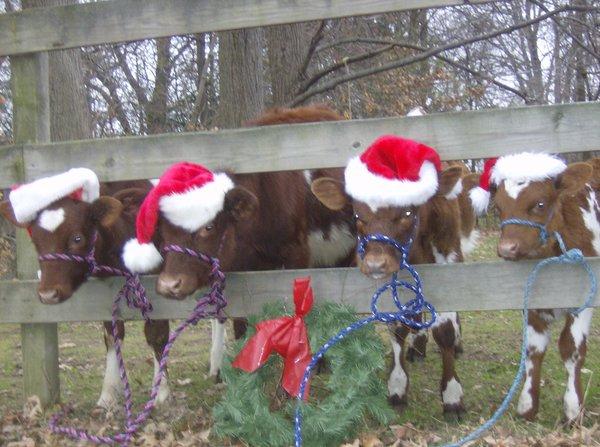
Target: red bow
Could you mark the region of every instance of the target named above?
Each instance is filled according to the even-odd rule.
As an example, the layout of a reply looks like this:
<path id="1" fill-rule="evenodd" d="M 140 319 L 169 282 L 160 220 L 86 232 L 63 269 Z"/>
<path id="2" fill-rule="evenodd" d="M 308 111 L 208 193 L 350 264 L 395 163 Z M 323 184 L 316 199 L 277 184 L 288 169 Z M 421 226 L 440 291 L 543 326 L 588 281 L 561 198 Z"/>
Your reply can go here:
<path id="1" fill-rule="evenodd" d="M 263 321 L 256 325 L 256 333 L 247 343 L 237 356 L 232 365 L 247 372 L 254 372 L 267 361 L 273 351 L 284 357 L 284 362 L 282 381 L 282 386 L 291 396 L 298 396 L 300 385 L 305 371 L 312 358 L 306 327 L 303 318 L 310 312 L 313 302 L 313 293 L 310 283 L 310 277 L 297 279 L 294 282 L 294 293 L 295 315 L 282 317 L 276 319 Z M 305 392 L 305 400 L 308 395 L 308 383 Z"/>

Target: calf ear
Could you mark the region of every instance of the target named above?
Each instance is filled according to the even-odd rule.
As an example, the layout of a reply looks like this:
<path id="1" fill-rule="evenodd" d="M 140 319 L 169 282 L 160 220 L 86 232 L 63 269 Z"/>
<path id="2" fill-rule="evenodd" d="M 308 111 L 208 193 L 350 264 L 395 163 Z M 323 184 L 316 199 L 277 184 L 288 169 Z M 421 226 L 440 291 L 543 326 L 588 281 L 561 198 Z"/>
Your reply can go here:
<path id="1" fill-rule="evenodd" d="M 138 210 L 149 191 L 149 190 L 141 188 L 132 187 L 130 188 L 124 189 L 116 193 L 112 196 L 122 204 L 123 208 L 122 213 L 128 213 L 137 214 Z"/>
<path id="2" fill-rule="evenodd" d="M 446 196 L 449 199 L 455 199 L 462 190 L 462 184 L 459 184 L 463 172 L 461 166 L 452 166 L 442 171 L 439 175 L 439 180 L 438 195 Z"/>
<path id="3" fill-rule="evenodd" d="M 0 214 L 8 221 L 17 227 L 26 228 L 30 223 L 22 223 L 18 222 L 14 214 L 14 211 L 11 204 L 9 200 L 4 201 L 0 202 Z"/>
<path id="4" fill-rule="evenodd" d="M 462 182 L 463 190 L 465 191 L 469 191 L 475 187 L 479 185 L 480 178 L 480 174 L 475 173 L 471 173 L 467 175 L 466 175 L 462 178 Z"/>
<path id="5" fill-rule="evenodd" d="M 91 215 L 93 220 L 103 227 L 107 228 L 112 226 L 120 216 L 123 209 L 123 206 L 120 201 L 110 196 L 101 196 L 91 204 Z"/>
<path id="6" fill-rule="evenodd" d="M 569 164 L 567 167 L 556 179 L 556 188 L 562 192 L 568 192 L 575 191 L 591 181 L 593 173 L 593 169 L 590 164 L 583 162 Z"/>
<path id="7" fill-rule="evenodd" d="M 311 184 L 311 191 L 319 201 L 329 209 L 337 211 L 342 209 L 349 203 L 349 199 L 344 190 L 344 185 L 341 181 L 328 177 L 315 179 Z"/>
<path id="8" fill-rule="evenodd" d="M 258 210 L 259 202 L 257 197 L 251 192 L 245 188 L 238 186 L 228 191 L 225 197 L 224 209 L 232 215 L 236 221 L 246 220 L 252 217 Z"/>

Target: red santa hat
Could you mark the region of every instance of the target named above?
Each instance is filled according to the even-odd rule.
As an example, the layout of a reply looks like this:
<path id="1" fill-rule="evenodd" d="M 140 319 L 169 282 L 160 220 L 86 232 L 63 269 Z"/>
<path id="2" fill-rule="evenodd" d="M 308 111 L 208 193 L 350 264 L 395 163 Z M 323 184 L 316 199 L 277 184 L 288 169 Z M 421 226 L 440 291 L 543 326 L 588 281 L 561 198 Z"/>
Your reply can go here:
<path id="1" fill-rule="evenodd" d="M 35 220 L 39 212 L 57 200 L 70 196 L 86 202 L 91 203 L 99 197 L 99 182 L 95 173 L 88 168 L 73 168 L 66 172 L 37 180 L 27 184 L 17 186 L 10 192 L 9 199 L 16 219 L 19 223 L 27 224 Z"/>
<path id="2" fill-rule="evenodd" d="M 513 154 L 487 160 L 484 165 L 484 170 L 480 178 L 480 186 L 472 189 L 469 194 L 473 207 L 477 214 L 482 215 L 487 209 L 490 198 L 490 184 L 498 186 L 504 181 L 520 186 L 536 181 L 540 181 L 555 178 L 563 172 L 567 166 L 565 162 L 556 156 L 544 153 L 536 153 L 522 152 L 524 153 Z"/>
<path id="3" fill-rule="evenodd" d="M 361 155 L 350 160 L 345 171 L 345 184 L 346 192 L 353 198 L 369 205 L 374 211 L 381 207 L 396 206 L 417 206 L 423 204 L 435 194 L 438 188 L 438 174 L 441 169 L 441 164 L 439 156 L 435 150 L 421 143 L 393 135 L 386 135 L 379 138 Z"/>
<path id="4" fill-rule="evenodd" d="M 203 166 L 191 163 L 182 162 L 173 165 L 167 169 L 146 197 L 141 206 L 136 219 L 136 239 L 129 240 L 125 245 L 123 251 L 123 260 L 125 265 L 130 271 L 139 273 L 148 272 L 159 266 L 162 261 L 162 256 L 152 241 L 159 217 L 159 212 L 171 223 L 191 233 L 212 221 L 223 208 L 226 193 L 234 187 L 232 180 L 224 173 L 214 173 Z"/>

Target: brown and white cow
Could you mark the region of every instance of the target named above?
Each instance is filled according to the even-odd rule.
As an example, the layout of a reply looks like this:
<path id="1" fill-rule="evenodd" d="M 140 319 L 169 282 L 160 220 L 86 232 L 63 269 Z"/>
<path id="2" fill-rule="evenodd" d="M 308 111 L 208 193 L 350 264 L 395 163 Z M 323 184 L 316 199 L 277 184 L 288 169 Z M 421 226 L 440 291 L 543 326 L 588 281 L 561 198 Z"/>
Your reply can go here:
<path id="1" fill-rule="evenodd" d="M 415 181 L 386 178 L 372 178 L 360 164 L 366 154 L 351 160 L 347 167 L 344 181 L 331 178 L 322 178 L 313 182 L 312 190 L 322 203 L 333 210 L 340 209 L 350 204 L 354 210 L 358 234 L 362 236 L 375 233 L 386 235 L 402 243 L 413 237 L 413 242 L 409 257 L 411 264 L 462 262 L 460 228 L 460 211 L 456 197 L 460 192 L 459 182 L 462 172 L 459 167 L 450 167 L 442 172 L 437 153 L 432 158 L 437 161 L 436 169 L 421 168 L 419 179 L 428 178 L 430 186 L 424 190 L 415 187 Z M 433 336 L 441 351 L 443 366 L 443 371 L 440 388 L 444 412 L 457 413 L 464 411 L 462 386 L 455 371 L 454 358 L 460 342 L 460 327 L 457 314 L 453 312 L 439 313 L 437 322 L 432 328 Z M 402 325 L 395 325 L 392 330 L 393 366 L 388 382 L 389 399 L 392 404 L 400 406 L 406 403 L 409 381 L 404 362 L 404 343 L 410 331 Z M 367 276 L 377 279 L 389 276 L 399 268 L 399 255 L 393 247 L 372 241 L 366 248 L 364 258 L 356 257 L 356 261 L 361 271 Z M 400 155 L 408 141 L 410 146 L 418 145 L 414 152 L 419 152 L 424 145 L 392 136 L 391 141 L 400 147 L 377 157 L 376 164 L 387 166 L 395 164 L 401 171 L 406 166 L 414 164 L 412 158 Z M 366 152 L 379 147 L 383 137 L 374 143 Z M 349 178 L 352 183 L 349 188 Z"/>
<path id="2" fill-rule="evenodd" d="M 218 258 L 223 271 L 276 269 L 285 268 L 305 268 L 311 266 L 340 266 L 349 264 L 356 243 L 354 225 L 350 208 L 342 212 L 332 212 L 316 200 L 310 190 L 310 181 L 321 176 L 342 176 L 342 170 L 297 171 L 251 174 L 214 173 L 215 176 L 227 175 L 232 183 L 222 197 L 219 208 L 205 222 L 201 202 L 183 202 L 182 207 L 193 218 L 198 217 L 202 223 L 199 227 L 182 225 L 160 210 L 154 242 L 161 247 L 172 244 L 188 247 Z M 156 285 L 157 292 L 169 298 L 182 299 L 209 283 L 209 270 L 205 264 L 184 254 L 169 252 L 164 254 L 164 260 Z M 310 106 L 292 109 L 275 108 L 249 125 L 262 125 L 337 120 L 342 119 L 338 114 L 323 106 Z M 225 335 L 223 324 L 213 321 L 213 340 L 209 375 L 217 376 L 221 365 Z M 245 319 L 234 319 L 234 336 L 238 338 L 246 331 Z"/>
<path id="3" fill-rule="evenodd" d="M 0 213 L 16 226 L 28 228 L 38 254 L 63 253 L 84 256 L 89 253 L 94 232 L 98 235 L 95 246 L 95 256 L 97 263 L 123 269 L 121 249 L 125 241 L 133 235 L 135 218 L 139 205 L 151 185 L 147 182 L 124 182 L 117 185 L 99 185 L 94 173 L 86 169 L 75 169 L 62 174 L 45 178 L 21 187 L 10 195 L 10 200 L 0 203 Z M 45 304 L 57 304 L 69 299 L 87 278 L 88 267 L 80 263 L 60 261 L 41 261 L 40 266 L 40 281 L 38 292 L 40 301 Z M 106 367 L 101 394 L 96 405 L 109 410 L 115 406 L 122 392 L 122 388 L 110 322 L 105 322 Z M 144 330 L 147 341 L 154 351 L 155 376 L 158 370 L 158 363 L 169 333 L 169 323 L 165 320 L 152 320 L 145 323 Z M 166 377 L 161 383 L 157 399 L 158 404 L 163 402 L 170 396 Z M 82 186 L 89 190 L 88 197 L 78 198 L 70 194 Z M 120 339 L 124 338 L 124 324 L 120 321 L 117 326 Z M 121 189 L 131 185 L 142 187 Z M 77 180 L 83 178 L 84 182 Z"/>
<path id="4" fill-rule="evenodd" d="M 600 256 L 600 209 L 597 192 L 591 185 L 592 167 L 586 163 L 575 163 L 568 166 L 559 158 L 543 153 L 520 153 L 500 157 L 494 165 L 490 163 L 482 176 L 489 178 L 489 183 L 495 191 L 495 202 L 501 220 L 516 218 L 532 221 L 546 226 L 549 232 L 558 231 L 562 236 L 567 248 L 579 248 L 585 256 Z M 529 317 L 526 378 L 518 404 L 518 414 L 528 420 L 534 419 L 538 413 L 542 362 L 550 340 L 550 325 L 564 315 L 565 323 L 558 340 L 559 351 L 568 375 L 566 389 L 563 400 L 565 417 L 569 421 L 576 421 L 582 412 L 583 394 L 580 375 L 586 357 L 587 343 L 593 311 L 591 307 L 575 316 L 564 310 L 530 310 Z M 499 256 L 507 260 L 534 259 L 555 256 L 561 253 L 556 241 L 551 237 L 546 244 L 542 244 L 537 229 L 515 224 L 503 226 L 497 249 Z"/>

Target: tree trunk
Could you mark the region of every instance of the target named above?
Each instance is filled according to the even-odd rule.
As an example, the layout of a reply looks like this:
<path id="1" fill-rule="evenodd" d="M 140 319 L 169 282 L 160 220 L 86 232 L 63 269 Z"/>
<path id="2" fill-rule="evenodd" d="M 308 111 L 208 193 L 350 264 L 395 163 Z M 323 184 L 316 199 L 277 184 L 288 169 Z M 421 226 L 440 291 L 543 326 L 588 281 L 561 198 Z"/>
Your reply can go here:
<path id="1" fill-rule="evenodd" d="M 219 128 L 232 128 L 239 127 L 244 121 L 254 118 L 264 111 L 264 81 L 262 51 L 262 29 L 254 28 L 223 32 L 219 34 L 219 62 L 220 96 L 218 117 L 215 122 Z"/>
<path id="2" fill-rule="evenodd" d="M 265 32 L 267 42 L 269 71 L 272 93 L 272 106 L 282 106 L 292 100 L 299 85 L 305 78 L 305 68 L 311 43 L 309 25 L 302 23 L 281 25 L 267 27 Z"/>
<path id="3" fill-rule="evenodd" d="M 88 97 L 84 82 L 85 78 L 85 70 L 80 48 L 49 52 L 49 85 L 50 107 L 52 112 L 50 117 L 51 135 L 52 141 L 61 141 L 73 139 L 83 139 L 92 137 L 92 119 L 88 101 Z M 76 0 L 22 0 L 23 8 L 55 6 L 78 3 Z"/>
<path id="4" fill-rule="evenodd" d="M 155 76 L 155 84 L 150 101 L 148 103 L 146 111 L 147 128 L 149 134 L 165 133 L 167 129 L 168 101 L 168 90 L 171 66 L 170 63 L 170 37 L 156 39 L 157 53 L 157 62 Z"/>

